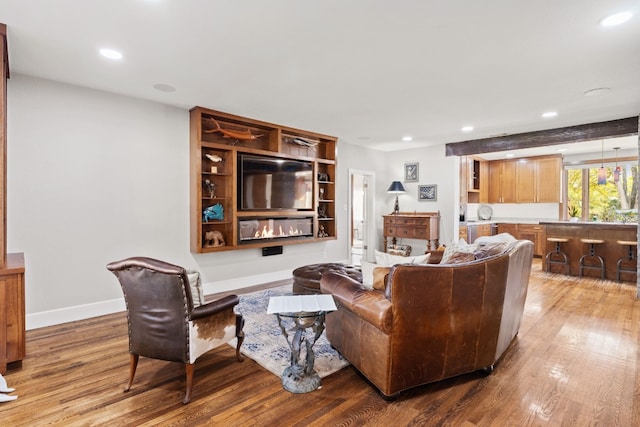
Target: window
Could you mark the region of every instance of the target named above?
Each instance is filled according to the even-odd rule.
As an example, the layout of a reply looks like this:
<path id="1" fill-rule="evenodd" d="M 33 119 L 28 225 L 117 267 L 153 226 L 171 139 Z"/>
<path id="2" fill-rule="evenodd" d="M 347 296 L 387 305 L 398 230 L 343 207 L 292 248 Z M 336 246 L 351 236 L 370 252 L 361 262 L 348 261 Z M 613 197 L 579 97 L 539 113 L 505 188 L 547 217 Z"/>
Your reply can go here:
<path id="1" fill-rule="evenodd" d="M 574 167 L 567 167 L 567 196 L 568 216 L 576 216 L 584 220 L 628 222 L 633 222 L 637 221 L 638 195 L 638 167 L 636 162 L 625 162 L 617 166 L 605 164 L 603 168 L 590 166 Z"/>

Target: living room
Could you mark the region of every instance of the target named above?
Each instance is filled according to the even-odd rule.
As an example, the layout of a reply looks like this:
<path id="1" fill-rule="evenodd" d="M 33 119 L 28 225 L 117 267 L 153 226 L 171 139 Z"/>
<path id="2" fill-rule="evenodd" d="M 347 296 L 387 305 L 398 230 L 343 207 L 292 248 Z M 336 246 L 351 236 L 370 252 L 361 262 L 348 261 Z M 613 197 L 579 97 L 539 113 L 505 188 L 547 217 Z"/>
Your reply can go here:
<path id="1" fill-rule="evenodd" d="M 421 86 L 415 75 L 399 73 L 398 81 L 406 77 L 418 93 L 409 106 L 407 86 L 397 87 L 395 79 L 387 88 L 379 75 L 343 96 L 370 100 L 386 95 L 385 121 L 372 114 L 379 103 L 359 103 L 360 112 L 341 110 L 347 101 L 331 91 L 334 113 L 325 115 L 307 99 L 322 99 L 321 94 L 306 89 L 293 60 L 265 75 L 257 76 L 254 71 L 259 64 L 225 67 L 224 78 L 192 65 L 182 79 L 147 69 L 144 58 L 124 58 L 149 75 L 149 80 L 133 84 L 150 91 L 118 89 L 117 82 L 126 81 L 130 71 L 117 63 L 104 62 L 87 46 L 107 38 L 108 34 L 92 35 L 89 18 L 75 29 L 75 40 L 93 38 L 81 50 L 73 43 L 61 58 L 29 65 L 41 52 L 31 47 L 34 25 L 46 28 L 53 41 L 61 28 L 46 26 L 43 21 L 58 21 L 69 26 L 76 11 L 55 12 L 42 2 L 25 6 L 3 2 L 0 15 L 7 26 L 11 74 L 7 89 L 7 252 L 23 252 L 26 260 L 26 304 L 27 330 L 124 311 L 121 288 L 104 265 L 127 256 L 146 255 L 200 271 L 207 294 L 229 291 L 289 278 L 294 267 L 321 262 L 349 260 L 349 170 L 375 171 L 376 246 L 381 244 L 382 216 L 392 211 L 394 196 L 385 192 L 392 181 L 403 181 L 405 163 L 419 163 L 419 182 L 406 185 L 407 193 L 400 197 L 401 211 L 440 211 L 440 242 L 447 243 L 458 238 L 459 157 L 446 155 L 444 143 L 613 120 L 638 115 L 640 95 L 632 73 L 638 68 L 637 45 L 631 42 L 638 33 L 637 18 L 609 43 L 623 46 L 619 61 L 596 73 L 604 82 L 586 73 L 570 80 L 582 81 L 579 96 L 560 103 L 548 95 L 527 112 L 584 101 L 574 112 L 560 111 L 557 118 L 546 121 L 537 114 L 527 121 L 509 111 L 510 98 L 487 89 L 472 96 L 501 104 L 500 119 L 485 117 L 474 133 L 460 133 L 459 128 L 481 110 L 481 105 L 472 110 L 461 94 L 469 90 L 463 73 L 457 74 L 458 89 L 440 93 L 442 84 Z M 189 249 L 189 109 L 196 105 L 339 137 L 336 198 L 337 240 L 285 246 L 283 255 L 264 257 L 257 248 L 194 255 Z M 208 5 L 201 24 L 233 17 L 234 27 L 220 30 L 227 44 L 238 35 L 237 51 L 248 57 L 265 57 L 253 49 L 241 9 L 225 12 Z M 360 72 L 377 66 L 382 73 L 403 68 L 400 59 L 414 55 L 436 55 L 438 49 L 419 45 L 378 62 L 363 54 Z M 412 143 L 400 141 L 417 121 L 454 129 L 455 134 L 426 133 L 422 142 L 417 132 Z M 79 70 L 99 64 L 106 70 L 96 73 L 97 80 L 69 80 L 60 64 L 67 63 Z M 625 75 L 620 85 L 602 98 L 583 97 L 582 91 L 609 84 L 614 69 Z M 230 90 L 198 88 L 187 89 L 188 80 L 202 75 L 213 82 L 223 78 Z M 487 85 L 495 85 L 498 78 L 485 71 L 497 57 L 474 58 L 466 60 L 486 73 Z M 190 95 L 176 102 L 173 92 L 151 91 L 151 84 L 167 83 Z M 244 89 L 251 79 L 259 80 L 270 101 L 255 104 L 255 89 Z M 419 184 L 437 184 L 437 200 L 419 201 Z M 331 125 L 333 117 L 353 115 L 355 130 Z M 448 118 L 436 112 L 448 97 L 454 105 L 445 111 L 459 110 L 458 116 Z M 581 21 L 598 20 L 610 11 L 598 5 Z M 599 55 L 581 51 L 582 68 L 600 62 Z M 281 72 L 294 81 L 287 89 L 270 83 Z M 215 44 L 197 47 L 201 56 L 220 56 Z M 533 79 L 545 70 L 535 68 L 530 76 L 511 63 L 521 78 Z M 422 110 L 415 107 L 438 94 L 439 104 Z M 329 61 L 330 56 L 319 61 L 345 71 L 350 63 Z M 356 19 L 355 5 L 348 16 L 369 34 L 376 32 Z M 527 47 L 514 43 L 505 52 L 513 57 Z M 421 72 L 451 56 L 441 53 L 439 59 L 422 64 Z M 144 34 L 164 34 L 150 24 L 138 30 Z M 388 33 L 361 45 L 371 51 Z M 523 58 L 524 69 L 544 55 Z M 326 77 L 334 85 L 342 76 L 339 72 Z M 288 34 L 269 40 L 275 45 L 286 41 Z M 384 20 L 376 14 L 375 28 L 384 28 Z M 555 91 L 567 81 L 547 82 Z M 251 12 L 251 23 L 263 23 L 254 15 L 265 10 Z M 539 22 L 552 18 L 537 10 Z M 514 87 L 500 86 L 501 92 L 517 92 Z M 299 62 L 307 67 L 313 58 L 303 57 Z M 119 4 L 122 15 L 135 14 Z M 449 70 L 444 69 L 430 77 L 435 80 Z M 406 7 L 428 12 L 413 2 Z M 141 2 L 135 8 L 159 7 Z M 396 44 L 384 45 L 389 56 Z M 338 49 L 341 40 L 331 39 L 333 48 Z M 152 15 L 161 22 L 172 22 L 163 16 Z M 100 81 L 112 80 L 114 86 L 101 85 Z M 170 45 L 170 41 L 160 37 L 157 43 Z M 328 11 L 308 11 L 327 17 Z M 573 7 L 585 9 L 581 2 L 573 2 Z M 385 131 L 384 122 L 397 124 Z M 469 15 L 481 13 L 475 5 Z M 465 25 L 475 20 L 465 15 Z M 35 24 L 25 23 L 30 14 Z M 303 14 L 310 26 L 314 20 Z M 124 38 L 117 44 L 126 49 Z M 513 24 L 502 31 L 514 31 Z M 295 103 L 295 109 L 281 106 Z M 84 74 L 95 74 L 93 67 Z"/>

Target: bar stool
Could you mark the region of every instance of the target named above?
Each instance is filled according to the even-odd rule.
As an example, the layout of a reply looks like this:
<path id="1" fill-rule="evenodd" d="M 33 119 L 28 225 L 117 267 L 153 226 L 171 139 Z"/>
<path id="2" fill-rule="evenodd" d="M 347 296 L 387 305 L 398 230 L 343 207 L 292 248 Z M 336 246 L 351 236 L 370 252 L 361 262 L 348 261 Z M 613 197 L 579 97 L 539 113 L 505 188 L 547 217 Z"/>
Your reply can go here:
<path id="1" fill-rule="evenodd" d="M 550 273 L 551 264 L 562 265 L 564 266 L 565 274 L 569 274 L 569 264 L 567 256 L 563 251 L 562 253 L 560 244 L 569 242 L 569 238 L 549 237 L 548 236 L 547 241 L 555 243 L 555 250 L 547 253 L 545 257 L 546 263 L 546 271 Z"/>
<path id="2" fill-rule="evenodd" d="M 600 270 L 601 274 L 601 279 L 605 279 L 605 266 L 603 258 L 595 254 L 595 244 L 603 244 L 605 240 L 597 239 L 593 239 L 581 238 L 580 241 L 590 245 L 589 253 L 582 256 L 579 261 L 580 267 L 579 275 L 583 277 L 583 269 L 591 269 Z M 600 265 L 591 265 L 583 263 L 585 260 L 589 260 L 596 261 Z"/>
<path id="3" fill-rule="evenodd" d="M 637 247 L 637 241 L 628 241 L 618 240 L 617 242 L 619 245 L 628 246 L 628 258 L 620 258 L 617 262 L 617 281 L 620 282 L 620 273 L 623 272 L 637 273 L 636 262 L 636 258 L 633 249 Z M 623 269 L 623 262 L 628 264 L 632 264 L 634 268 L 628 267 Z"/>

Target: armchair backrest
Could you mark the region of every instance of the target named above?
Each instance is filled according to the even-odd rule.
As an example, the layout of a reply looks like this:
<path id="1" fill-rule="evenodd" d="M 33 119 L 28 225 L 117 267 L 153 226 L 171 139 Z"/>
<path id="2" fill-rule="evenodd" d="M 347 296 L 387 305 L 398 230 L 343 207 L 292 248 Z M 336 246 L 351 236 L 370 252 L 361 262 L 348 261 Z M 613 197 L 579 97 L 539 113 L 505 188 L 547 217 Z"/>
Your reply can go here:
<path id="1" fill-rule="evenodd" d="M 115 274 L 121 284 L 126 304 L 129 329 L 129 349 L 130 353 L 152 358 L 185 363 L 189 361 L 188 331 L 188 322 L 193 305 L 188 279 L 184 268 L 150 258 L 134 257 L 108 264 L 107 268 Z"/>

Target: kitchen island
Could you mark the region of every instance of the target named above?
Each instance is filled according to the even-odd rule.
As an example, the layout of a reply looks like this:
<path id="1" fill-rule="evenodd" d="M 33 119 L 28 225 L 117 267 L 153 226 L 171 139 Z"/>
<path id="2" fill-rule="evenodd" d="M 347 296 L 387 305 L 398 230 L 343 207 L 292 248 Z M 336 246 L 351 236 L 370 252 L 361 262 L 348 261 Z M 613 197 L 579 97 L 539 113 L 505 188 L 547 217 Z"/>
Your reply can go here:
<path id="1" fill-rule="evenodd" d="M 551 221 L 549 222 L 539 222 L 546 227 L 546 238 L 553 237 L 568 238 L 569 242 L 561 244 L 561 250 L 567 255 L 569 262 L 569 274 L 573 276 L 579 276 L 579 261 L 582 256 L 589 253 L 589 245 L 581 242 L 580 238 L 595 239 L 602 239 L 605 243 L 596 245 L 596 254 L 602 257 L 605 263 L 606 278 L 616 281 L 617 261 L 628 256 L 629 248 L 617 243 L 617 241 L 637 241 L 638 227 L 637 223 L 587 222 Z M 635 283 L 636 277 L 635 273 L 623 272 L 620 280 Z M 544 254 L 555 250 L 555 243 L 546 241 Z M 599 272 L 594 270 L 585 270 L 583 274 L 590 277 L 600 277 Z M 551 272 L 563 273 L 562 267 L 557 265 L 551 265 Z M 542 269 L 546 271 L 546 259 L 542 257 Z M 629 263 L 626 268 L 633 264 Z"/>

